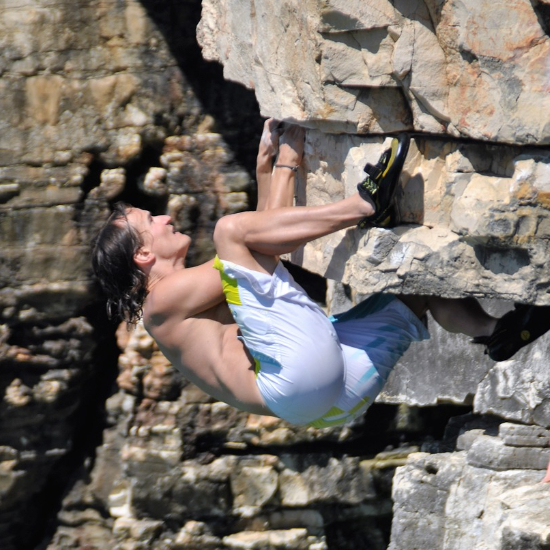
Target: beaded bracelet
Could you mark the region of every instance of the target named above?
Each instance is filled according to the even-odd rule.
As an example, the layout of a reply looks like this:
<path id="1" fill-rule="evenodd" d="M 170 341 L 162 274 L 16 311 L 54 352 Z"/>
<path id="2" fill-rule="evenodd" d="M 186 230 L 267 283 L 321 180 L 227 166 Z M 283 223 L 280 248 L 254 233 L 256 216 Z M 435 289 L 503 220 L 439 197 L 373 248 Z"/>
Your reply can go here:
<path id="1" fill-rule="evenodd" d="M 276 164 L 275 167 L 276 168 L 287 168 L 293 171 L 293 172 L 297 172 L 299 167 L 298 165 L 294 166 L 280 164 Z"/>

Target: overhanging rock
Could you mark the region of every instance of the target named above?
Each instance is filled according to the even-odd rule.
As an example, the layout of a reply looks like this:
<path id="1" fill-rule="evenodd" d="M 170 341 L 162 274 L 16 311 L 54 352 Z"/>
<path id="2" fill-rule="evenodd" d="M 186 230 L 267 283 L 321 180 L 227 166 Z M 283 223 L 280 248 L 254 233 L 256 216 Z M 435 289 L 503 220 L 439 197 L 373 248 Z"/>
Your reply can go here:
<path id="1" fill-rule="evenodd" d="M 254 89 L 264 115 L 297 122 L 319 131 L 309 133 L 299 204 L 322 204 L 349 195 L 361 179 L 363 163 L 376 161 L 384 146 L 383 139 L 365 135 L 408 131 L 416 134 L 403 175 L 404 188 L 399 200 L 402 225 L 395 230 L 345 231 L 312 244 L 291 260 L 330 278 L 347 282 L 360 292 L 422 293 L 454 297 L 469 295 L 550 305 L 548 258 L 550 169 L 550 46 L 545 3 L 516 0 L 502 8 L 489 2 L 377 0 L 373 2 L 330 0 L 326 2 L 205 0 L 198 35 L 205 58 L 222 62 L 225 76 Z"/>
<path id="2" fill-rule="evenodd" d="M 550 112 L 548 71 L 550 55 L 548 31 L 547 1 L 518 0 L 496 5 L 491 1 L 379 0 L 364 2 L 357 0 L 285 0 L 204 0 L 198 35 L 206 59 L 221 61 L 226 78 L 237 81 L 255 90 L 263 112 L 278 118 L 292 118 L 327 131 L 354 133 L 384 133 L 414 129 L 418 131 L 509 143 L 550 144 L 550 120 L 540 114 Z"/>

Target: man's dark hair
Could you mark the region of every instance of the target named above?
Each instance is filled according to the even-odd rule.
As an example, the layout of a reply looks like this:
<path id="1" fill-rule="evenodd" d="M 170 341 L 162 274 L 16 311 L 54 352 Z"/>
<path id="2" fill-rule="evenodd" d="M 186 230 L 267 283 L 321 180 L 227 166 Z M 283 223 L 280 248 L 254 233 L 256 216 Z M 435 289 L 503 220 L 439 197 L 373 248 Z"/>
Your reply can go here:
<path id="1" fill-rule="evenodd" d="M 127 217 L 127 212 L 131 207 L 123 203 L 116 203 L 113 212 L 97 236 L 92 253 L 92 264 L 94 272 L 100 283 L 107 297 L 107 311 L 109 318 L 117 318 L 125 321 L 130 325 L 134 325 L 142 318 L 143 304 L 147 294 L 147 275 L 134 263 L 134 255 L 143 244 L 140 234 L 130 226 Z"/>

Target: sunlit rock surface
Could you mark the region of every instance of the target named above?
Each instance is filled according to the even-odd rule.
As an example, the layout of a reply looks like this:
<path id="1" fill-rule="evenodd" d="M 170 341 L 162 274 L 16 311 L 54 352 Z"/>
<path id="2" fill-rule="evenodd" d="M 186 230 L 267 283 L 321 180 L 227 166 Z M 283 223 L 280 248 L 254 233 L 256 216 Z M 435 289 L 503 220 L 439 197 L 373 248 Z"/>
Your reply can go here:
<path id="1" fill-rule="evenodd" d="M 543 548 L 548 545 L 548 505 L 550 501 L 546 485 L 539 484 L 539 474 L 533 471 L 547 462 L 550 452 L 548 445 L 549 431 L 509 424 L 470 426 L 466 423 L 461 429 L 457 447 L 460 452 L 430 455 L 422 453 L 411 455 L 406 466 L 397 469 L 393 484 L 394 516 L 392 526 L 392 539 L 388 550 L 406 550 L 424 548 L 473 548 L 486 550 Z"/>
<path id="2" fill-rule="evenodd" d="M 324 130 L 351 133 L 384 133 L 408 130 L 508 143 L 550 144 L 550 122 L 540 114 L 550 112 L 549 79 L 550 51 L 548 5 L 545 1 L 515 0 L 502 5 L 487 1 L 377 0 L 366 3 L 356 0 L 299 1 L 205 0 L 198 35 L 205 57 L 223 63 L 225 77 L 255 89 L 263 113 L 280 118 L 293 118 Z"/>
<path id="3" fill-rule="evenodd" d="M 252 206 L 255 147 L 262 123 L 249 93 L 213 77 L 212 66 L 201 62 L 194 36 L 201 8 L 199 0 L 65 3 L 0 1 L 0 372 L 0 545 L 3 549 L 184 549 L 387 550 L 392 516 L 391 486 L 394 470 L 401 466 L 394 488 L 393 548 L 473 548 L 481 540 L 490 549 L 523 550 L 546 546 L 548 501 L 539 485 L 548 457 L 548 338 L 498 366 L 463 339 L 442 334 L 430 323 L 433 343 L 414 346 L 397 367 L 374 410 L 351 426 L 320 430 L 291 426 L 277 419 L 247 415 L 213 400 L 178 376 L 143 332 L 129 333 L 106 322 L 103 303 L 90 276 L 90 239 L 118 199 L 172 215 L 178 229 L 191 233 L 196 244 L 189 256 L 196 263 L 212 256 L 211 234 L 217 217 Z M 401 225 L 393 230 L 347 231 L 309 246 L 292 260 L 366 294 L 375 291 L 420 293 L 549 304 L 547 271 L 549 156 L 548 1 L 512 1 L 503 6 L 488 2 L 388 1 L 204 2 L 199 34 L 205 57 L 222 60 L 227 76 L 255 90 L 263 114 L 300 122 L 310 129 L 297 192 L 298 204 L 324 204 L 352 193 L 364 163 L 375 160 L 389 142 L 388 134 L 406 130 L 415 133 L 397 201 Z M 475 426 L 448 420 L 458 406 L 482 416 Z"/>
<path id="4" fill-rule="evenodd" d="M 362 178 L 363 164 L 375 161 L 389 143 L 388 134 L 405 131 L 414 133 L 397 200 L 399 226 L 393 229 L 349 230 L 316 241 L 291 256 L 291 260 L 363 294 L 381 292 L 481 298 L 488 309 L 501 315 L 513 301 L 543 305 L 550 303 L 548 266 L 548 196 L 550 176 L 550 23 L 548 2 L 522 0 L 501 6 L 490 2 L 427 1 L 325 2 L 204 2 L 198 35 L 205 57 L 222 62 L 225 76 L 255 90 L 263 114 L 299 122 L 312 129 L 306 139 L 306 158 L 297 189 L 297 204 L 319 205 L 349 196 Z M 397 475 L 393 494 L 395 502 L 391 550 L 423 548 L 542 548 L 548 544 L 544 513 L 549 501 L 538 483 L 548 457 L 548 443 L 514 445 L 482 426 L 467 453 L 412 459 Z M 428 406 L 446 402 L 470 404 L 475 412 L 522 423 L 549 427 L 548 336 L 506 363 L 495 365 L 464 338 L 443 334 L 431 320 L 432 342 L 413 347 L 398 365 L 379 400 Z"/>
<path id="5" fill-rule="evenodd" d="M 542 304 L 550 304 L 548 268 L 548 201 L 550 186 L 550 134 L 550 49 L 548 3 L 519 0 L 502 7 L 489 2 L 378 1 L 374 2 L 247 2 L 205 0 L 198 35 L 205 57 L 221 61 L 226 76 L 254 89 L 264 114 L 294 120 L 323 132 L 310 132 L 299 204 L 321 204 L 348 196 L 363 177 L 362 168 L 366 162 L 374 163 L 390 141 L 366 135 L 411 131 L 417 133 L 406 163 L 399 209 L 402 226 L 394 230 L 348 231 L 307 246 L 302 257 L 296 255 L 293 260 L 330 278 L 346 282 L 361 292 L 417 293 L 450 296 L 473 295 Z"/>
<path id="6" fill-rule="evenodd" d="M 346 230 L 315 241 L 291 257 L 294 261 L 329 278 L 344 282 L 363 294 L 378 292 L 436 295 L 450 297 L 471 296 L 543 304 L 550 304 L 550 273 L 546 264 L 549 255 L 550 213 L 548 206 L 550 174 L 550 150 L 541 149 L 453 142 L 416 137 L 411 145 L 397 198 L 397 208 L 401 224 L 394 229 Z M 378 138 L 328 135 L 313 131 L 308 134 L 305 165 L 298 193 L 298 203 L 317 205 L 349 196 L 362 178 L 362 169 L 366 162 L 374 163 L 391 141 Z"/>

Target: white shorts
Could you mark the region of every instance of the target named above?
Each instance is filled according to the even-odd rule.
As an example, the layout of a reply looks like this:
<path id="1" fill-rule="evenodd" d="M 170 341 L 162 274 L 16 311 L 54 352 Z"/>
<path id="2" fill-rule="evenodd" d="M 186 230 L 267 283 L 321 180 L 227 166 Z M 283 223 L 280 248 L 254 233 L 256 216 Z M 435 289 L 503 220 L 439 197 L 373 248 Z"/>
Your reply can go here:
<path id="1" fill-rule="evenodd" d="M 217 257 L 214 265 L 220 272 L 227 302 L 235 320 L 239 326 L 243 340 L 256 362 L 256 378 L 258 387 L 267 407 L 277 416 L 295 424 L 323 427 L 341 424 L 352 420 L 364 412 L 381 390 L 395 364 L 412 342 L 430 338 L 427 330 L 417 317 L 399 300 L 389 295 L 376 295 L 341 315 L 329 319 L 318 305 L 314 303 L 294 280 L 283 264 L 279 263 L 273 275 L 253 271 Z"/>

